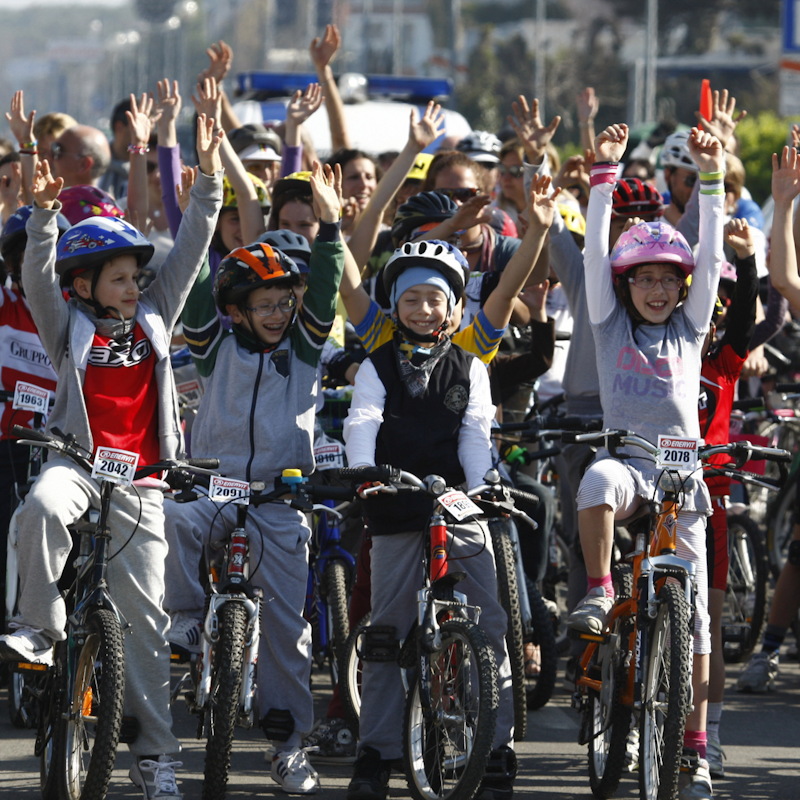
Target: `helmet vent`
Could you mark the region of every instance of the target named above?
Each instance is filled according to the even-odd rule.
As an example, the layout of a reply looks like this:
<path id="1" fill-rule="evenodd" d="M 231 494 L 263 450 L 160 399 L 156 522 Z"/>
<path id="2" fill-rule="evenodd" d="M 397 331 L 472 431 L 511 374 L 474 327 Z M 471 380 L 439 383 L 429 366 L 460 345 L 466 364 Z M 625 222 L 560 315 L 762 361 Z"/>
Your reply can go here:
<path id="1" fill-rule="evenodd" d="M 423 242 L 419 244 L 418 251 L 419 254 L 422 255 L 426 252 L 427 248 L 427 242 Z"/>
<path id="2" fill-rule="evenodd" d="M 440 245 L 437 245 L 434 251 L 434 256 L 437 256 L 444 252 L 444 248 Z"/>

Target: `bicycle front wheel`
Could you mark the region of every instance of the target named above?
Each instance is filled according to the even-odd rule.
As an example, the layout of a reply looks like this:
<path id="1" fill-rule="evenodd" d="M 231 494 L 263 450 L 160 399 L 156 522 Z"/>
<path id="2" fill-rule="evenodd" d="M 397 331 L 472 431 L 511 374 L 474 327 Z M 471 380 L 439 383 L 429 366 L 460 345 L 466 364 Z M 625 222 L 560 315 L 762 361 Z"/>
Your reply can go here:
<path id="1" fill-rule="evenodd" d="M 207 742 L 202 800 L 224 800 L 226 790 L 235 725 L 238 717 L 244 647 L 247 624 L 247 613 L 243 603 L 232 600 L 223 604 L 219 612 L 219 638 L 212 649 L 213 671 L 206 718 L 207 732 Z"/>
<path id="2" fill-rule="evenodd" d="M 404 765 L 410 793 L 415 800 L 471 800 L 480 786 L 492 748 L 498 709 L 497 669 L 493 652 L 487 636 L 476 624 L 466 620 L 449 620 L 441 624 L 441 646 L 424 659 L 427 674 L 417 676 L 407 697 L 404 718 Z"/>
<path id="3" fill-rule="evenodd" d="M 659 605 L 656 620 L 649 625 L 647 651 L 644 655 L 644 680 L 640 721 L 640 760 L 639 764 L 640 796 L 645 800 L 672 800 L 677 794 L 678 780 L 686 716 L 689 710 L 692 639 L 690 628 L 690 610 L 682 586 L 676 583 L 664 583 L 658 594 Z"/>
<path id="4" fill-rule="evenodd" d="M 119 620 L 111 610 L 97 608 L 88 618 L 83 644 L 77 649 L 67 710 L 63 740 L 63 753 L 65 768 L 65 793 L 68 800 L 105 800 L 114 764 L 122 720 L 125 687 L 124 664 L 124 645 Z"/>
<path id="5" fill-rule="evenodd" d="M 521 742 L 525 739 L 527 724 L 527 714 L 524 645 L 522 617 L 515 564 L 515 552 L 506 526 L 502 520 L 490 520 L 489 524 L 496 567 L 499 600 L 507 616 L 507 627 L 505 637 L 511 668 L 515 723 L 514 739 Z"/>
<path id="6" fill-rule="evenodd" d="M 336 683 L 346 661 L 346 645 L 349 633 L 347 582 L 347 574 L 345 566 L 341 561 L 331 561 L 327 566 L 323 575 L 323 590 L 325 595 L 328 613 L 328 641 L 329 654 L 333 667 L 334 684 Z"/>
<path id="7" fill-rule="evenodd" d="M 344 670 L 339 683 L 341 697 L 348 723 L 354 731 L 358 730 L 360 716 L 361 698 L 361 685 L 363 664 L 359 654 L 365 630 L 370 625 L 371 614 L 367 613 L 351 631 L 346 644 L 345 653 Z"/>
<path id="8" fill-rule="evenodd" d="M 546 705 L 553 693 L 557 676 L 558 654 L 551 613 L 535 583 L 528 579 L 526 584 L 530 607 L 532 630 L 531 642 L 540 649 L 540 670 L 538 675 L 526 675 L 526 701 L 528 710 L 536 710 Z"/>
<path id="9" fill-rule="evenodd" d="M 765 542 L 761 531 L 754 521 L 745 515 L 730 515 L 728 519 L 729 566 L 722 620 L 723 630 L 723 655 L 727 662 L 740 662 L 750 657 L 758 641 L 766 616 L 766 598 L 769 568 Z M 735 641 L 726 640 L 726 626 L 731 626 L 738 631 Z"/>
<path id="10" fill-rule="evenodd" d="M 768 557 L 771 572 L 777 581 L 788 556 L 788 549 L 791 541 L 796 520 L 795 508 L 796 482 L 800 477 L 790 480 L 781 490 L 768 512 L 767 542 L 768 546 Z"/>

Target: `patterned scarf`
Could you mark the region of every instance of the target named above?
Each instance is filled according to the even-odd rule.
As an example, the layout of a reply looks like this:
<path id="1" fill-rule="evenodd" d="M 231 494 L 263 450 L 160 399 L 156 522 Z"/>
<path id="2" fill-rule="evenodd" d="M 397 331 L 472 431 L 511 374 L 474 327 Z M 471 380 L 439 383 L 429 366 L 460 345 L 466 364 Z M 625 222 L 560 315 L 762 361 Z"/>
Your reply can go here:
<path id="1" fill-rule="evenodd" d="M 427 390 L 431 375 L 437 364 L 449 351 L 451 344 L 449 336 L 442 335 L 438 343 L 430 349 L 415 345 L 396 334 L 394 341 L 394 347 L 401 380 L 412 398 L 420 396 Z"/>

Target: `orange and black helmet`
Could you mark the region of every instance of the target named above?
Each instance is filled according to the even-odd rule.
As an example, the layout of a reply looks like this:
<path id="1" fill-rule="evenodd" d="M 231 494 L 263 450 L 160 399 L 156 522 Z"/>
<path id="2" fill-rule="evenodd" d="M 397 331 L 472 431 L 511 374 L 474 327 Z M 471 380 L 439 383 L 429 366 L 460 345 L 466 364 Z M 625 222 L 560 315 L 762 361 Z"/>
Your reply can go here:
<path id="1" fill-rule="evenodd" d="M 234 250 L 226 256 L 220 264 L 214 279 L 213 294 L 218 308 L 225 315 L 227 305 L 240 305 L 254 289 L 282 282 L 289 286 L 299 284 L 300 272 L 294 261 L 283 252 L 265 243 L 255 243 Z"/>

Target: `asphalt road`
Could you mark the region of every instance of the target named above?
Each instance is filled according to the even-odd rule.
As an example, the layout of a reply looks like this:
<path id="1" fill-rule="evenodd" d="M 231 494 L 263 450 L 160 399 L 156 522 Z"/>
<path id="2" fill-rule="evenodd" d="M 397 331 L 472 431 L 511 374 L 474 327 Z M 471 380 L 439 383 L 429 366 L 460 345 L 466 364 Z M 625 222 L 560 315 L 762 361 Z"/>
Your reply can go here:
<path id="1" fill-rule="evenodd" d="M 741 695 L 733 691 L 739 666 L 728 666 L 728 687 L 721 731 L 722 744 L 726 754 L 726 779 L 715 783 L 715 795 L 724 800 L 798 800 L 800 796 L 800 664 L 784 660 L 774 692 L 766 695 Z M 576 744 L 579 717 L 569 708 L 569 696 L 559 688 L 546 708 L 530 714 L 528 740 L 517 745 L 520 767 L 514 796 L 558 800 L 591 796 L 588 781 L 586 748 Z M 38 798 L 38 760 L 33 757 L 34 732 L 14 730 L 8 722 L 6 690 L 0 691 L 0 798 Z M 227 798 L 280 797 L 285 796 L 269 775 L 269 765 L 264 758 L 266 743 L 260 730 L 237 730 Z M 174 709 L 176 731 L 184 745 L 180 774 L 185 800 L 200 799 L 205 746 L 194 738 L 196 723 L 180 699 Z M 126 775 L 133 757 L 121 746 L 108 798 L 138 798 L 142 796 Z M 344 800 L 351 768 L 322 766 L 320 797 Z M 318 715 L 323 715 L 330 692 L 330 683 L 321 672 L 315 675 L 315 695 L 318 699 Z M 637 776 L 626 774 L 616 796 L 622 798 L 638 797 Z M 392 777 L 390 797 L 408 797 L 404 780 L 399 775 Z"/>

